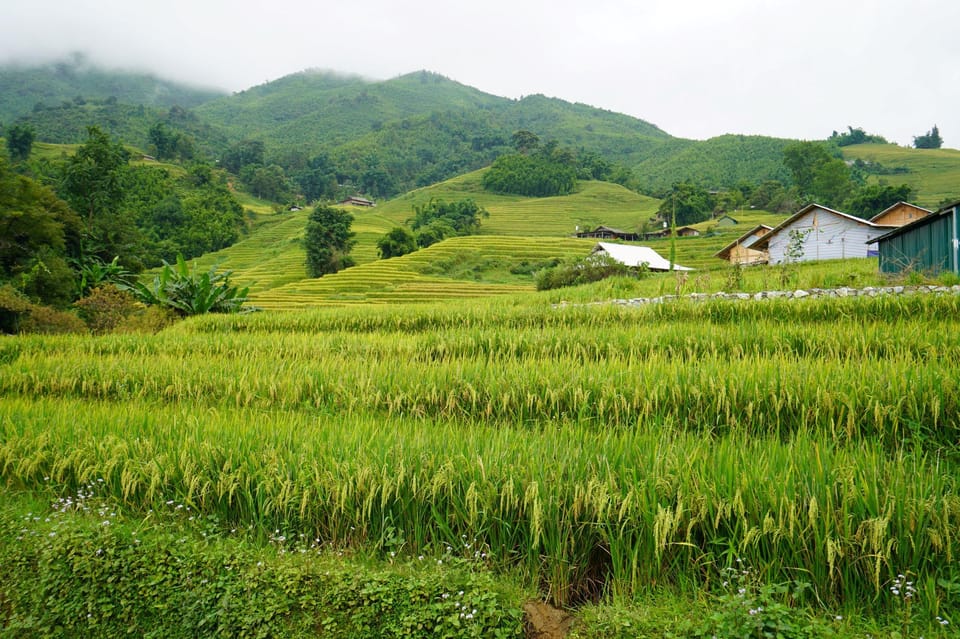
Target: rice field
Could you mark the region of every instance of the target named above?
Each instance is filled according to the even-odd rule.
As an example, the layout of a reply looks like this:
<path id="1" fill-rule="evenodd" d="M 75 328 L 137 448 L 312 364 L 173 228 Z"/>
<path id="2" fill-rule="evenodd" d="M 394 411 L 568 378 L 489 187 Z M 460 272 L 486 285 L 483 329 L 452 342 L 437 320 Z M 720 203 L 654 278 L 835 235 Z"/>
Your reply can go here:
<path id="1" fill-rule="evenodd" d="M 956 607 L 960 534 L 957 444 L 960 433 L 960 298 L 925 296 L 752 303 L 678 301 L 653 307 L 554 307 L 548 294 L 529 294 L 434 304 L 369 305 L 193 319 L 154 336 L 24 337 L 0 340 L 0 477 L 9 486 L 34 490 L 53 485 L 67 494 L 95 478 L 126 510 L 144 513 L 171 500 L 267 536 L 275 530 L 302 533 L 340 547 L 410 554 L 442 550 L 484 555 L 488 569 L 516 575 L 558 604 L 573 604 L 603 596 L 629 598 L 667 587 L 684 593 L 717 586 L 718 571 L 739 558 L 769 582 L 807 583 L 827 606 L 869 602 L 882 609 L 881 594 L 898 573 L 914 574 L 924 602 Z"/>

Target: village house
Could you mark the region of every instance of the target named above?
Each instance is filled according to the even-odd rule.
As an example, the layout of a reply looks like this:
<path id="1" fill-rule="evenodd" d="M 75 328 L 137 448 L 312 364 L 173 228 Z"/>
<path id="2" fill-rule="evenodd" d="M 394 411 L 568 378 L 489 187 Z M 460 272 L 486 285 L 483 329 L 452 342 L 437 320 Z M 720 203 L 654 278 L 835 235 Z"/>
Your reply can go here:
<path id="1" fill-rule="evenodd" d="M 767 262 L 769 257 L 767 250 L 759 250 L 752 247 L 761 238 L 774 229 L 769 226 L 760 224 L 739 237 L 715 254 L 715 257 L 728 261 L 733 264 L 746 265 L 763 264 Z"/>
<path id="2" fill-rule="evenodd" d="M 374 201 L 360 197 L 356 196 L 350 196 L 337 203 L 343 205 L 352 205 L 357 206 L 372 207 L 376 206 Z"/>
<path id="3" fill-rule="evenodd" d="M 906 202 L 901 201 L 886 209 L 869 220 L 871 222 L 879 225 L 899 227 L 908 224 L 933 213 L 932 211 Z"/>
<path id="4" fill-rule="evenodd" d="M 876 255 L 876 239 L 895 227 L 877 224 L 818 204 L 812 204 L 805 207 L 753 243 L 750 248 L 755 250 L 768 251 L 768 263 L 777 264 L 787 261 L 810 261 L 870 257 Z"/>
<path id="5" fill-rule="evenodd" d="M 592 230 L 585 230 L 576 232 L 576 237 L 580 238 L 603 239 L 615 239 L 623 241 L 635 241 L 640 239 L 640 235 L 636 233 L 601 225 Z"/>

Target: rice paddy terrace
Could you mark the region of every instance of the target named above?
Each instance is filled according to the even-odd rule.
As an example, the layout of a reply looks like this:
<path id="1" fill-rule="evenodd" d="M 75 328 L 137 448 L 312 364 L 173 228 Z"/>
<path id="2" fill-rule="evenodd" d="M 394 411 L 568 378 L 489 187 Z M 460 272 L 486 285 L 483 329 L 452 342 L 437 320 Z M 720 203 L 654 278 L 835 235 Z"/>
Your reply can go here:
<path id="1" fill-rule="evenodd" d="M 444 299 L 509 294 L 533 290 L 533 272 L 554 259 L 571 259 L 588 254 L 595 241 L 572 238 L 576 229 L 605 225 L 633 230 L 653 217 L 660 202 L 606 182 L 584 182 L 577 193 L 565 197 L 529 198 L 489 194 L 480 187 L 480 171 L 400 196 L 372 208 L 350 207 L 357 244 L 352 253 L 358 266 L 315 279 L 305 278 L 305 257 L 301 242 L 309 211 L 261 214 L 252 233 L 234 246 L 196 260 L 202 267 L 215 263 L 233 271 L 235 282 L 251 286 L 251 303 L 258 307 L 277 310 L 370 303 L 430 302 Z M 375 241 L 392 228 L 403 224 L 413 216 L 414 207 L 435 198 L 449 201 L 471 198 L 490 212 L 477 235 L 450 239 L 415 253 L 388 260 L 379 260 Z M 783 219 L 763 212 L 737 213 L 742 224 L 699 237 L 677 240 L 677 262 L 699 269 L 718 269 L 724 264 L 712 254 L 754 224 Z M 656 240 L 646 243 L 667 255 L 668 240 Z M 715 225 L 708 222 L 698 225 L 705 233 Z"/>

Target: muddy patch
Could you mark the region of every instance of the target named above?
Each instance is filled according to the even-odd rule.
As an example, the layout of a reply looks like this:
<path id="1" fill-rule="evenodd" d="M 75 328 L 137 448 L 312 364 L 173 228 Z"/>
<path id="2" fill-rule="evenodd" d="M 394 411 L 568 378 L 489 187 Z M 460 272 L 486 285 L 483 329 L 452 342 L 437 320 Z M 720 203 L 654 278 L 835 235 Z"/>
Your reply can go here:
<path id="1" fill-rule="evenodd" d="M 569 613 L 554 607 L 546 603 L 538 601 L 528 601 L 523 607 L 525 615 L 525 634 L 528 639 L 562 639 L 568 636 L 576 618 Z"/>

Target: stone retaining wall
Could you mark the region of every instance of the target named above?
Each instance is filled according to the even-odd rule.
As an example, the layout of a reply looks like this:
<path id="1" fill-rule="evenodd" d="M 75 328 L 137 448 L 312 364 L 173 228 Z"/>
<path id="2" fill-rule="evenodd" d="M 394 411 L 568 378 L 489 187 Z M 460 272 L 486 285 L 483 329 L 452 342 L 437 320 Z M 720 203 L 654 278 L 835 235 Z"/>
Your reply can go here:
<path id="1" fill-rule="evenodd" d="M 599 302 L 591 302 L 586 305 L 611 304 L 627 306 L 638 306 L 648 304 L 657 304 L 679 299 L 702 300 L 733 300 L 806 299 L 856 297 L 874 297 L 884 295 L 943 295 L 947 294 L 960 295 L 960 285 L 949 286 L 921 285 L 919 286 L 900 286 L 866 287 L 859 289 L 844 287 L 832 289 L 811 288 L 788 291 L 765 291 L 754 293 L 733 293 L 719 292 L 711 294 L 699 293 L 692 293 L 680 296 L 670 295 L 648 298 L 615 299 Z M 561 302 L 558 306 L 567 306 L 568 302 Z"/>

